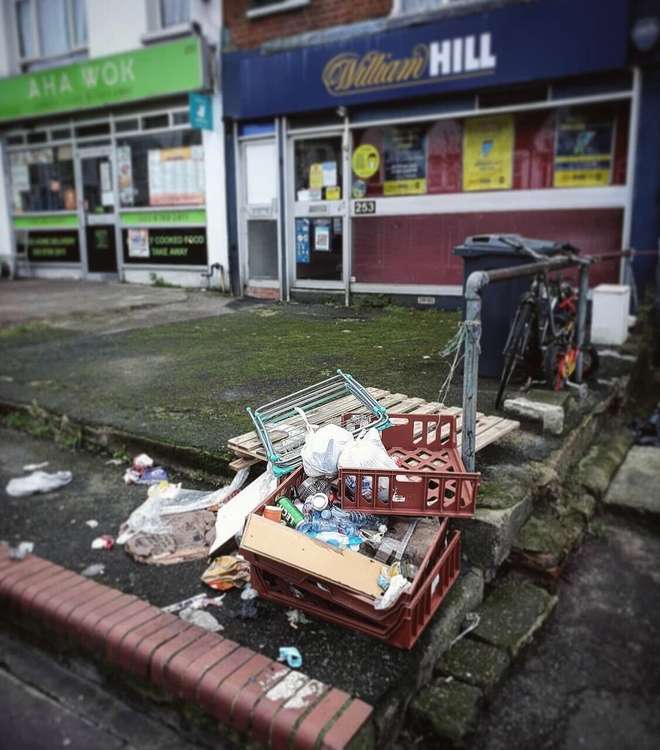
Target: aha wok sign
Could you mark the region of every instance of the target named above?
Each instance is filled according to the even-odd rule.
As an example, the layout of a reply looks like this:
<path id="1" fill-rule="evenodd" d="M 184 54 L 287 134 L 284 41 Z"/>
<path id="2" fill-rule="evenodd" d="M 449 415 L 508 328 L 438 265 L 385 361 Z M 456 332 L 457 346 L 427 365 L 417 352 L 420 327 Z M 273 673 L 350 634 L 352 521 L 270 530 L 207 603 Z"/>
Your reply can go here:
<path id="1" fill-rule="evenodd" d="M 205 70 L 201 40 L 195 36 L 136 50 L 0 80 L 0 122 L 86 109 L 191 91 L 205 87 Z"/>

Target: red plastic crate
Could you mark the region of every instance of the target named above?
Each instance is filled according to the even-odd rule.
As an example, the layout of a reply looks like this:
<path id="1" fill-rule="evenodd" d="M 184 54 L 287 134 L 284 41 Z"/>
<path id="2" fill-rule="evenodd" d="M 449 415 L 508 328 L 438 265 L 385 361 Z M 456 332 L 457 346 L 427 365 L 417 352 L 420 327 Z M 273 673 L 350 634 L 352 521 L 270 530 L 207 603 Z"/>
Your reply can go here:
<path id="1" fill-rule="evenodd" d="M 439 526 L 413 581 L 410 591 L 401 595 L 393 607 L 386 610 L 375 610 L 371 599 L 349 591 L 338 585 L 323 581 L 288 565 L 268 559 L 247 550 L 240 551 L 251 564 L 253 586 L 263 598 L 302 610 L 321 619 L 353 629 L 385 641 L 396 647 L 411 649 L 435 613 L 460 572 L 460 531 L 449 531 L 446 518 Z M 262 514 L 263 508 L 301 483 L 305 477 L 302 467 L 286 478 L 255 512 Z"/>
<path id="2" fill-rule="evenodd" d="M 389 416 L 392 425 L 382 432 L 382 441 L 389 455 L 402 464 L 398 470 L 385 470 L 344 468 L 339 471 L 339 502 L 342 509 L 385 515 L 468 517 L 474 515 L 480 479 L 480 473 L 465 471 L 456 443 L 456 418 L 452 415 L 393 414 Z"/>

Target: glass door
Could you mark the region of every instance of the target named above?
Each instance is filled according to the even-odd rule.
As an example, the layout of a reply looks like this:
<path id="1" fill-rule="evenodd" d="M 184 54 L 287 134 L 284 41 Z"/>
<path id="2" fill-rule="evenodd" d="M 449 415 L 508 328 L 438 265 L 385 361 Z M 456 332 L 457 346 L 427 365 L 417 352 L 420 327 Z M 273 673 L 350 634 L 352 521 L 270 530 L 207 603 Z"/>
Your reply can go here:
<path id="1" fill-rule="evenodd" d="M 270 138 L 243 142 L 241 148 L 242 178 L 242 202 L 240 236 L 243 277 L 245 286 L 250 287 L 268 287 L 279 288 L 279 267 L 277 205 L 277 163 L 275 139 Z"/>
<path id="2" fill-rule="evenodd" d="M 82 186 L 81 211 L 82 225 L 84 229 L 84 245 L 86 252 L 88 274 L 117 274 L 116 217 L 116 205 L 113 172 L 112 147 L 108 146 L 78 149 L 79 182 Z"/>
<path id="3" fill-rule="evenodd" d="M 295 256 L 295 285 L 303 287 L 342 288 L 343 273 L 345 203 L 343 193 L 342 135 L 297 137 L 292 140 L 293 156 L 293 178 L 291 182 L 294 189 L 293 204 L 294 208 L 293 245 Z"/>

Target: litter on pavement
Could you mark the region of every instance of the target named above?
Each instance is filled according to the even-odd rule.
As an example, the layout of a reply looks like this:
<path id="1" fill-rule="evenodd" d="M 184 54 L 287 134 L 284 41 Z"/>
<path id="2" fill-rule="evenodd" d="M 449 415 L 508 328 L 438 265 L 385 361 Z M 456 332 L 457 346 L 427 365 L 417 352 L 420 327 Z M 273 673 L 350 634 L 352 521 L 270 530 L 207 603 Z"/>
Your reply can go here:
<path id="1" fill-rule="evenodd" d="M 114 544 L 114 538 L 110 535 L 105 534 L 98 537 L 93 540 L 91 544 L 91 549 L 100 549 L 109 550 L 113 548 Z"/>
<path id="2" fill-rule="evenodd" d="M 40 463 L 34 463 L 25 465 L 22 467 L 23 471 L 28 472 L 32 472 L 38 470 L 43 469 L 49 465 L 49 461 L 45 461 Z"/>
<path id="3" fill-rule="evenodd" d="M 49 473 L 39 470 L 37 470 L 24 477 L 14 478 L 9 481 L 6 487 L 7 494 L 14 497 L 23 497 L 38 493 L 47 493 L 58 489 L 68 484 L 72 481 L 73 476 L 70 471 L 60 471 L 53 473 Z"/>
<path id="4" fill-rule="evenodd" d="M 201 579 L 206 585 L 215 590 L 221 591 L 225 591 L 235 587 L 240 588 L 250 580 L 250 567 L 248 562 L 239 554 L 221 556 L 214 559 L 209 566 L 202 574 Z"/>
<path id="5" fill-rule="evenodd" d="M 180 611 L 179 615 L 180 619 L 204 629 L 213 632 L 217 632 L 224 629 L 222 625 L 209 613 L 204 610 L 196 608 L 187 608 Z"/>
<path id="6" fill-rule="evenodd" d="M 165 469 L 154 465 L 153 459 L 146 454 L 140 454 L 134 458 L 131 466 L 126 471 L 124 475 L 124 482 L 127 484 L 147 484 L 145 485 L 155 484 L 162 481 L 167 481 L 168 475 Z"/>
<path id="7" fill-rule="evenodd" d="M 8 554 L 10 560 L 23 560 L 28 555 L 32 553 L 34 549 L 34 542 L 23 541 L 14 547 L 9 547 Z"/>
<path id="8" fill-rule="evenodd" d="M 160 608 L 166 613 L 175 614 L 185 609 L 202 609 L 209 605 L 214 606 L 222 606 L 225 594 L 215 597 L 209 597 L 206 593 L 202 593 L 170 605 Z"/>
<path id="9" fill-rule="evenodd" d="M 298 629 L 299 625 L 309 624 L 311 621 L 299 610 L 295 609 L 291 609 L 286 612 L 288 622 L 293 629 Z"/>
<path id="10" fill-rule="evenodd" d="M 286 662 L 289 667 L 293 669 L 299 669 L 302 665 L 302 656 L 298 648 L 294 647 L 280 647 L 279 650 L 278 661 L 282 662 Z"/>
<path id="11" fill-rule="evenodd" d="M 85 523 L 89 528 L 93 529 L 97 527 L 98 527 L 98 521 L 94 519 L 90 519 L 85 522 Z"/>
<path id="12" fill-rule="evenodd" d="M 157 532 L 138 532 L 130 537 L 124 546 L 126 553 L 139 563 L 160 565 L 168 565 L 207 557 L 209 547 L 213 541 L 215 530 L 215 517 L 213 513 L 204 510 L 169 516 L 162 520 L 162 525 Z"/>
<path id="13" fill-rule="evenodd" d="M 105 565 L 100 563 L 95 563 L 97 564 L 92 564 L 86 567 L 80 574 L 86 577 L 94 577 L 105 574 Z"/>

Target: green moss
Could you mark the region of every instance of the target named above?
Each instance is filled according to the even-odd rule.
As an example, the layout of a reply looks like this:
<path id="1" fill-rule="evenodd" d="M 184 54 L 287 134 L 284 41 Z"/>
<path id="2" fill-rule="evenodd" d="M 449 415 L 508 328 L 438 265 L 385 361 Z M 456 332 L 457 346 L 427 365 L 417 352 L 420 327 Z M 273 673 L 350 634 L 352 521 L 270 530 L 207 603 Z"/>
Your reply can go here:
<path id="1" fill-rule="evenodd" d="M 530 490 L 527 484 L 516 482 L 510 478 L 499 480 L 487 480 L 481 482 L 477 502 L 479 507 L 494 509 L 507 509 L 524 499 Z"/>
<path id="2" fill-rule="evenodd" d="M 237 304 L 238 311 L 217 317 L 133 330 L 100 338 L 77 334 L 56 342 L 46 331 L 28 342 L 16 335 L 6 346 L 0 373 L 14 381 L 0 381 L 0 399 L 18 402 L 31 400 L 36 394 L 25 384 L 36 379 L 52 381 L 54 387 L 39 390 L 38 399 L 49 410 L 68 415 L 77 422 L 104 425 L 175 445 L 202 448 L 218 455 L 231 437 L 251 429 L 245 406 L 256 406 L 333 375 L 339 366 L 364 384 L 434 400 L 448 368 L 437 353 L 455 332 L 459 314 L 394 307 L 377 311 L 324 305 L 261 305 L 247 308 Z"/>
<path id="3" fill-rule="evenodd" d="M 456 745 L 462 744 L 463 740 L 475 728 L 482 696 L 481 691 L 476 687 L 451 679 L 449 681 L 442 679 L 421 691 L 411 703 L 410 712 L 413 720 L 418 727 L 425 732 L 429 732 L 439 738 L 447 739 Z"/>
<path id="4" fill-rule="evenodd" d="M 443 657 L 440 663 L 440 672 L 449 675 L 467 683 L 489 691 L 500 679 L 510 664 L 510 660 L 506 652 L 491 645 L 468 638 L 464 638 L 456 643 Z"/>

